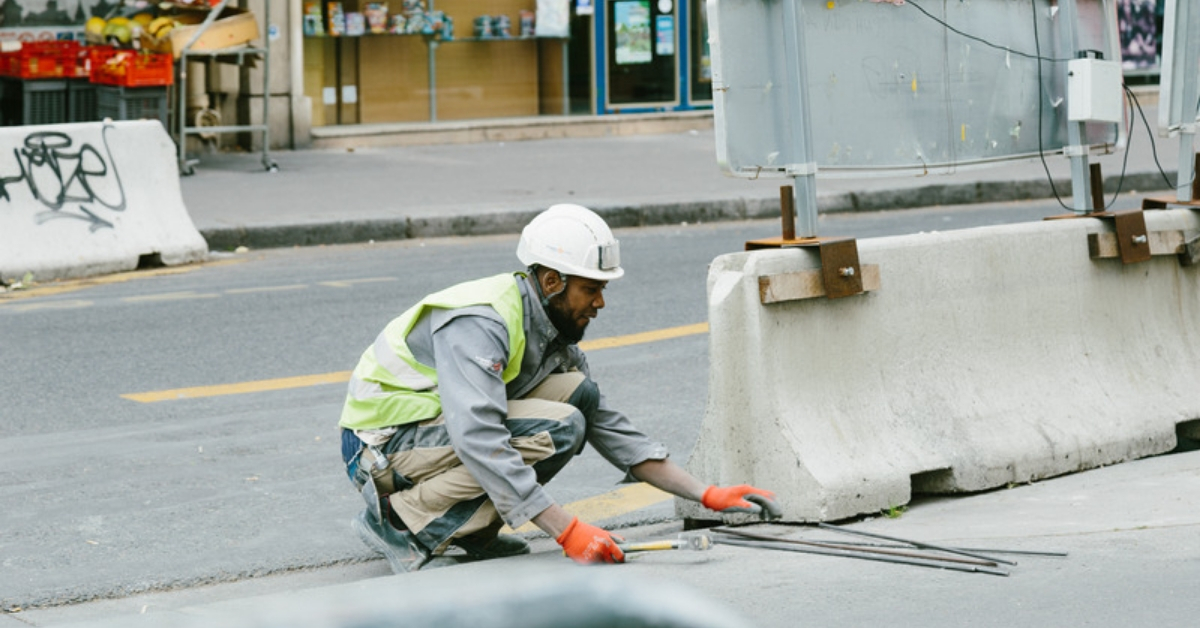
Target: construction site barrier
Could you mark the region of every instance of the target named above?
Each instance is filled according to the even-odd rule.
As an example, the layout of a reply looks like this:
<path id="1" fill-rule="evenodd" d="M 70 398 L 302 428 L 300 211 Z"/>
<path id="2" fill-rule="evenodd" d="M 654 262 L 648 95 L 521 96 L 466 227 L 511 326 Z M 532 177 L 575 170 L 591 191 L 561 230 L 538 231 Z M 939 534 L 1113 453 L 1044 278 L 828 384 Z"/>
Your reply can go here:
<path id="1" fill-rule="evenodd" d="M 876 288 L 850 298 L 786 300 L 766 289 L 820 268 L 818 254 L 806 249 L 775 249 L 725 255 L 714 260 L 709 273 L 710 361 L 709 398 L 698 442 L 686 467 L 709 483 L 749 483 L 776 491 L 788 521 L 839 520 L 908 504 L 914 493 L 973 492 L 1070 473 L 1162 453 L 1175 448 L 1177 433 L 1195 432 L 1200 411 L 1200 274 L 1194 262 L 1200 219 L 1192 210 L 1164 210 L 1144 214 L 1150 242 L 1157 254 L 1145 262 L 1125 264 L 1116 256 L 1112 223 L 1091 217 L 861 240 L 858 244 L 862 268 L 878 273 Z M 718 519 L 718 515 L 686 500 L 676 500 L 676 513 L 689 520 Z"/>
<path id="2" fill-rule="evenodd" d="M 174 265 L 204 259 L 209 247 L 196 229 L 182 201 L 173 143 L 159 121 L 147 120 L 0 128 L 0 280 L 19 280 L 31 273 L 36 281 L 93 275 L 134 269 L 143 266 Z"/>

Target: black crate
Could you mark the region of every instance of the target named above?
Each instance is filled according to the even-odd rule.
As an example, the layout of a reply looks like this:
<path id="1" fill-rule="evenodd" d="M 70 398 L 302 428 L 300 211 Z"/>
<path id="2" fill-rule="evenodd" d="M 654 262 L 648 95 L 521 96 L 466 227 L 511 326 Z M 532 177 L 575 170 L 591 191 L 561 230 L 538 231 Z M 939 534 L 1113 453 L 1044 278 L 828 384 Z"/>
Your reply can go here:
<path id="1" fill-rule="evenodd" d="M 67 81 L 60 79 L 22 79 L 5 77 L 2 82 L 0 118 L 6 126 L 59 124 L 67 121 Z"/>
<path id="2" fill-rule="evenodd" d="M 68 122 L 88 122 L 100 120 L 97 114 L 97 98 L 96 85 L 83 78 L 68 80 L 67 98 Z"/>
<path id="3" fill-rule="evenodd" d="M 157 119 L 166 127 L 168 123 L 168 88 L 164 86 L 142 87 L 133 88 L 120 86 L 96 85 L 97 106 L 96 111 L 98 119 L 126 120 Z"/>

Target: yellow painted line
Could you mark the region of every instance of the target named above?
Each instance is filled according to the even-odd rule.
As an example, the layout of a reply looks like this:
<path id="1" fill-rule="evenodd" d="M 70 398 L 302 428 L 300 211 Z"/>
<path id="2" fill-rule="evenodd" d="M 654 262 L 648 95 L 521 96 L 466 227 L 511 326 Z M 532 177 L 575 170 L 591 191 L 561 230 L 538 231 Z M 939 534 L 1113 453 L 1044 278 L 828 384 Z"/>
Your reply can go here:
<path id="1" fill-rule="evenodd" d="M 4 307 L 5 311 L 24 312 L 39 310 L 57 310 L 74 309 L 86 307 L 93 305 L 92 301 L 74 299 L 76 300 L 70 300 L 15 304 Z"/>
<path id="2" fill-rule="evenodd" d="M 594 522 L 630 513 L 672 499 L 672 495 L 645 483 L 639 483 L 630 485 L 590 498 L 563 505 L 564 510 L 583 521 Z M 538 528 L 531 521 L 514 530 L 519 533 L 536 531 Z M 502 529 L 502 533 L 514 533 L 512 529 L 506 526 Z"/>
<path id="3" fill-rule="evenodd" d="M 235 383 L 139 393 L 123 394 L 122 398 L 144 403 L 193 398 L 272 391 L 335 383 L 346 383 L 349 379 L 351 371 Z M 696 324 L 640 333 L 581 342 L 579 346 L 586 351 L 628 346 L 706 333 L 708 329 L 708 323 Z"/>
<path id="4" fill-rule="evenodd" d="M 351 371 L 344 371 L 317 375 L 301 376 L 218 385 L 176 389 L 142 393 L 121 394 L 122 398 L 144 403 L 148 403 L 178 399 L 196 398 L 280 390 L 334 383 L 344 383 L 349 380 Z"/>
<path id="5" fill-rule="evenodd" d="M 247 288 L 231 289 L 223 291 L 227 294 L 246 294 L 264 292 L 275 292 L 297 290 L 309 288 L 307 284 L 297 284 L 293 285 L 271 286 Z"/>
<path id="6" fill-rule="evenodd" d="M 58 281 L 47 284 L 36 284 L 29 288 L 0 294 L 0 300 L 16 300 L 57 295 L 76 291 L 95 286 L 122 283 L 135 279 L 174 275 L 192 272 L 200 268 L 226 265 L 240 263 L 245 260 L 219 260 L 221 261 L 204 262 L 181 266 L 116 273 L 108 275 L 82 279 Z"/>
<path id="7" fill-rule="evenodd" d="M 708 323 L 695 324 L 614 337 L 604 338 L 579 343 L 579 347 L 584 351 L 615 348 L 676 338 L 707 333 L 709 329 Z"/>
<path id="8" fill-rule="evenodd" d="M 192 291 L 186 291 L 184 292 L 164 293 L 158 294 L 129 297 L 122 298 L 121 301 L 131 303 L 162 301 L 172 301 L 211 298 L 218 298 L 220 295 L 212 293 L 196 293 Z"/>
<path id="9" fill-rule="evenodd" d="M 340 280 L 319 282 L 319 285 L 338 288 L 349 288 L 357 284 L 397 281 L 397 277 L 377 277 L 375 278 L 368 278 L 348 280 Z"/>

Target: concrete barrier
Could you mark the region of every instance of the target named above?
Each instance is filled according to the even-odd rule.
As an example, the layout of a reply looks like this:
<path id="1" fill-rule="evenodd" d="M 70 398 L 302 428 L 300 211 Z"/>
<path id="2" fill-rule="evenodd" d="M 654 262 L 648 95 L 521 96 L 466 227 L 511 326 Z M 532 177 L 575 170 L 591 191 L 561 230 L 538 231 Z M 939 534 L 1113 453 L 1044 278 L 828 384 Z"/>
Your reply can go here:
<path id="1" fill-rule="evenodd" d="M 1089 242 L 1111 240 L 1111 225 L 1093 217 L 859 241 L 860 262 L 879 265 L 881 288 L 861 295 L 833 300 L 819 298 L 764 305 L 760 301 L 760 277 L 819 268 L 816 253 L 795 249 L 732 254 L 716 258 L 709 272 L 710 359 L 709 398 L 699 440 L 687 465 L 696 476 L 718 483 L 750 483 L 775 490 L 790 521 L 837 520 L 909 503 L 913 494 L 979 491 L 1102 466 L 1168 451 L 1176 445 L 1176 426 L 1200 418 L 1200 269 L 1169 253 L 1135 265 L 1090 257 Z M 1189 209 L 1145 213 L 1152 242 L 1191 237 L 1200 229 L 1200 218 Z M 677 513 L 689 519 L 715 519 L 716 515 L 688 501 L 676 501 Z"/>
<path id="2" fill-rule="evenodd" d="M 11 280 L 32 272 L 37 280 L 76 277 L 134 269 L 143 264 L 179 264 L 203 259 L 209 248 L 193 224 L 182 201 L 174 145 L 161 124 L 155 120 L 107 123 L 92 123 L 0 128 L 0 279 Z"/>

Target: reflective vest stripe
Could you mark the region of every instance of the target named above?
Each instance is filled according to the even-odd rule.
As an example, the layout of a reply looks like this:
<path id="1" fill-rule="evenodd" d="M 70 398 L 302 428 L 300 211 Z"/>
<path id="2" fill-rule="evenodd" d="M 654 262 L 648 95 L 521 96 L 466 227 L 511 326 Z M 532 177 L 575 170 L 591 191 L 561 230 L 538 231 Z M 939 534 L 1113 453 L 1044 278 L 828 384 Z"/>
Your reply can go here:
<path id="1" fill-rule="evenodd" d="M 476 305 L 487 305 L 499 314 L 507 328 L 509 354 L 500 378 L 507 384 L 519 374 L 525 347 L 524 323 L 524 308 L 518 283 L 524 275 L 504 274 L 456 285 L 427 297 L 388 324 L 362 356 L 351 378 L 340 422 L 341 427 L 357 430 L 379 429 L 434 418 L 441 413 L 436 370 L 416 360 L 406 342 L 407 336 L 429 309 L 454 309 Z"/>
<path id="2" fill-rule="evenodd" d="M 411 365 L 400 357 L 390 345 L 386 330 L 378 335 L 372 348 L 376 362 L 390 374 L 395 382 L 411 390 L 427 390 L 435 387 L 436 383 L 430 378 L 418 371 Z"/>

